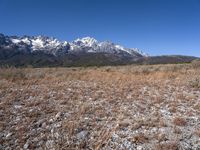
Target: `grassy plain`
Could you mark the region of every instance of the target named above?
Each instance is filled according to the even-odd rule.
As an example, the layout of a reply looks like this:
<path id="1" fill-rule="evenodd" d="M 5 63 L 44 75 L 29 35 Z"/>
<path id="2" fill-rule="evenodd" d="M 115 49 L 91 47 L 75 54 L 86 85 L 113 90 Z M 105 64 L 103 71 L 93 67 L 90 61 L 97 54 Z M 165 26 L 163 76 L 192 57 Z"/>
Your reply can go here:
<path id="1" fill-rule="evenodd" d="M 145 149 L 169 150 L 184 149 L 200 149 L 200 69 L 199 65 L 193 64 L 179 64 L 177 65 L 149 65 L 137 66 L 131 65 L 127 66 L 105 67 L 71 68 L 30 68 L 18 69 L 14 68 L 0 69 L 0 149 L 18 149 L 22 148 L 27 149 L 109 149 L 136 149 L 140 150 Z"/>

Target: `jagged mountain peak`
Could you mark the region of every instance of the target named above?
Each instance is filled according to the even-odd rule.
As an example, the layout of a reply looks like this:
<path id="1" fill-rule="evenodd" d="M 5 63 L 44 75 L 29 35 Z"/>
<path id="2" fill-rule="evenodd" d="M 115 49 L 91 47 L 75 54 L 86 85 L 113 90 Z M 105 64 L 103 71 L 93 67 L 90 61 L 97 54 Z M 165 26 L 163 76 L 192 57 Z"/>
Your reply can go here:
<path id="1" fill-rule="evenodd" d="M 79 38 L 73 41 L 73 43 L 74 43 L 80 46 L 83 45 L 91 47 L 99 42 L 94 38 L 88 36 L 88 37 Z"/>
<path id="2" fill-rule="evenodd" d="M 97 40 L 95 38 L 88 36 L 85 37 L 76 39 L 75 41 L 86 41 L 84 42 L 92 41 L 96 41 L 97 43 Z"/>

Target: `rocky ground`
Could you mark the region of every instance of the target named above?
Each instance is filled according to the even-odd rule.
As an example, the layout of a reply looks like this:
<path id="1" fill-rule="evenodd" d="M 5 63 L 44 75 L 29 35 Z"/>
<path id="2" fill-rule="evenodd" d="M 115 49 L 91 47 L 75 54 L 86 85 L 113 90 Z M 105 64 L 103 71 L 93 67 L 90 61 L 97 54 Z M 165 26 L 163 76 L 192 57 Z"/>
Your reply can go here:
<path id="1" fill-rule="evenodd" d="M 123 149 L 144 150 L 200 150 L 200 69 L 192 67 L 191 65 L 157 65 L 153 66 L 132 66 L 89 68 L 68 68 L 14 69 L 0 69 L 0 149 L 10 150 L 11 149 L 69 149 L 95 149 L 110 150 L 114 149 L 125 150 Z"/>

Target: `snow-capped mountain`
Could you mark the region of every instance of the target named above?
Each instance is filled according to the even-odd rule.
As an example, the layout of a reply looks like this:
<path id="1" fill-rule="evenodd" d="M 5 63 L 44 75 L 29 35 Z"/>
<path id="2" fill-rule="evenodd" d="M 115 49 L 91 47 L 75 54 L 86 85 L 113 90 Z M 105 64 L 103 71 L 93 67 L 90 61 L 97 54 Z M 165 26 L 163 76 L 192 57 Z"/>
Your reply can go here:
<path id="1" fill-rule="evenodd" d="M 109 41 L 100 42 L 93 38 L 89 37 L 79 38 L 71 42 L 64 41 L 60 41 L 55 38 L 43 36 L 24 36 L 20 37 L 16 36 L 6 36 L 0 33 L 0 67 L 7 67 L 11 66 L 18 67 L 26 67 L 30 66 L 35 67 L 61 67 L 84 66 L 95 66 L 114 65 L 137 64 L 151 64 L 174 63 L 187 63 L 197 59 L 196 57 L 182 56 L 159 56 L 151 57 L 136 48 L 126 48 L 118 44 L 115 44 Z"/>
<path id="2" fill-rule="evenodd" d="M 79 38 L 71 42 L 64 41 L 60 41 L 55 38 L 43 36 L 24 36 L 20 37 L 14 36 L 6 36 L 2 34 L 0 34 L 0 49 L 13 49 L 25 52 L 26 53 L 33 53 L 38 51 L 43 52 L 47 54 L 51 54 L 55 56 L 61 56 L 66 55 L 70 53 L 78 53 L 82 52 L 87 53 L 102 53 L 115 54 L 120 56 L 129 57 L 142 57 L 147 56 L 147 55 L 138 49 L 134 48 L 126 48 L 122 46 L 114 44 L 114 43 L 107 41 L 99 42 L 95 39 L 90 37 L 86 37 L 81 39 Z"/>

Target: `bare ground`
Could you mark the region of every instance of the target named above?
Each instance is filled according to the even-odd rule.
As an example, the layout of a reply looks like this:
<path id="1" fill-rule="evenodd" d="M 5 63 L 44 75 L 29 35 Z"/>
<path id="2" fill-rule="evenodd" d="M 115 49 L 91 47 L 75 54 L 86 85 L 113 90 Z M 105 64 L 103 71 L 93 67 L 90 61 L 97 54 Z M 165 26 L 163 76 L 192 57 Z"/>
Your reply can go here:
<path id="1" fill-rule="evenodd" d="M 33 69 L 29 68 L 25 69 L 17 69 L 13 68 L 5 69 L 0 69 L 0 149 L 73 149 L 96 149 L 109 150 L 113 149 L 160 150 L 200 150 L 200 69 L 191 65 L 157 65 L 153 66 L 128 66 L 92 68 L 47 68 Z"/>

